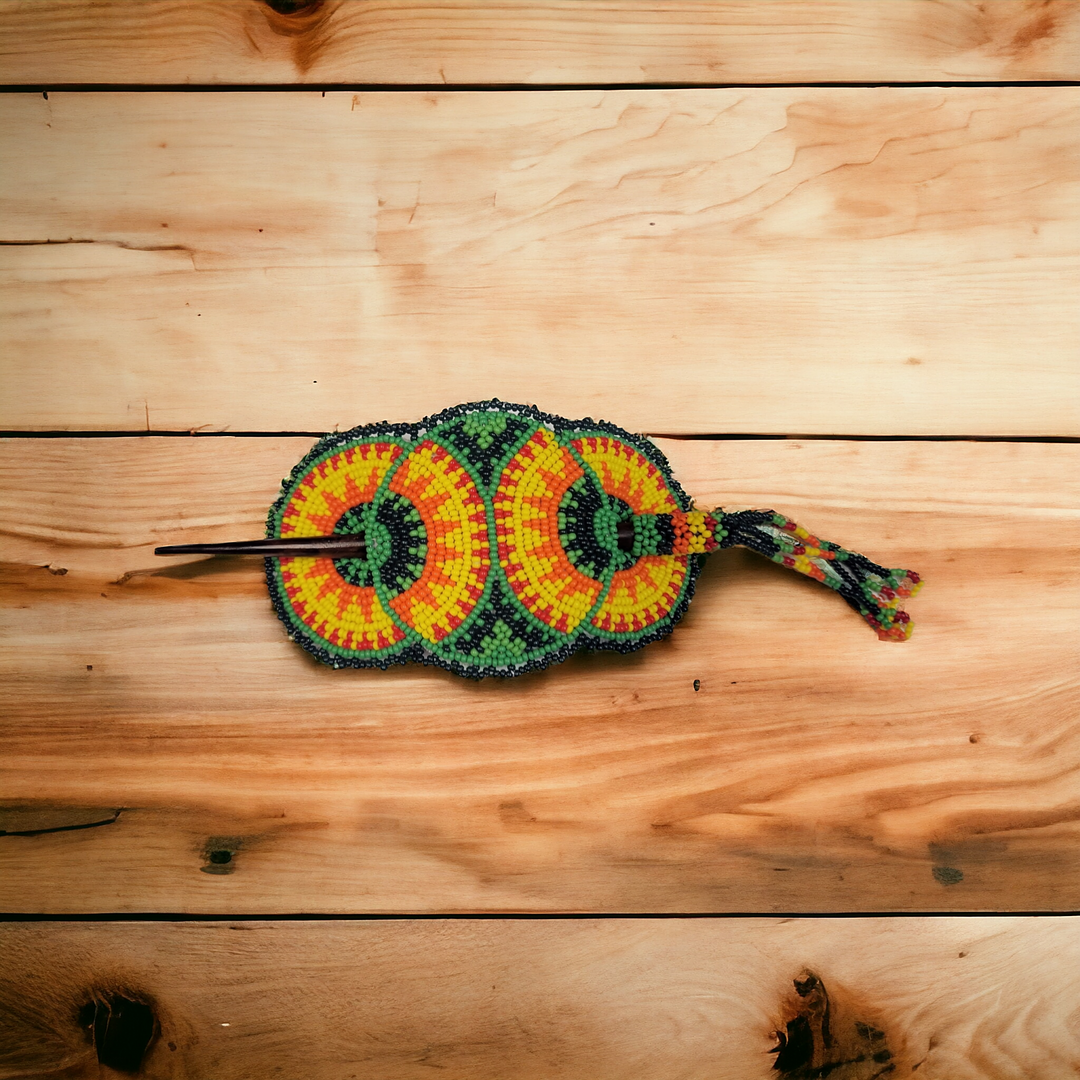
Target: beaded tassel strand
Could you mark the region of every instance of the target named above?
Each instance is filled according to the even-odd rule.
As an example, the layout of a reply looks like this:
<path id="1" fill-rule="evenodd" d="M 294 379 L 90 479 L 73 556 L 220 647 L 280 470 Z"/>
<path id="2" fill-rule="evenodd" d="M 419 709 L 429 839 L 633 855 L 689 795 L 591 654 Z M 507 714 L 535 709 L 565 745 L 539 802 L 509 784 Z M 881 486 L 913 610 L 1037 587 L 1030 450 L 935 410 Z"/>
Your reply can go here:
<path id="1" fill-rule="evenodd" d="M 908 614 L 899 608 L 900 600 L 914 596 L 922 586 L 920 575 L 910 570 L 885 568 L 859 554 L 818 538 L 783 515 L 770 510 L 752 510 L 730 513 L 717 510 L 712 513 L 721 525 L 720 547 L 745 546 L 780 564 L 818 580 L 840 594 L 875 630 L 882 641 L 904 641 L 910 637 L 913 625 Z"/>

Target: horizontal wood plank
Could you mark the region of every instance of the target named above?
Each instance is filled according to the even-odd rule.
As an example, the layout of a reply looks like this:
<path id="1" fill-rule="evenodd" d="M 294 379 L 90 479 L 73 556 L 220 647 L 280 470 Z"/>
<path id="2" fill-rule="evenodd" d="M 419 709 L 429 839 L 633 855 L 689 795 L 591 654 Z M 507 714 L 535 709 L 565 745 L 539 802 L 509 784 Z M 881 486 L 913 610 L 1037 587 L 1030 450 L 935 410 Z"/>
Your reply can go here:
<path id="1" fill-rule="evenodd" d="M 1062 1080 L 1080 1070 L 1080 1042 L 1074 1014 L 1080 987 L 1080 943 L 1074 919 L 987 918 L 446 921 L 33 924 L 0 926 L 5 971 L 0 983 L 0 1077 L 118 1078 L 125 1074 L 101 1067 L 80 1021 L 109 1008 L 115 1040 L 98 1052 L 107 1064 L 120 1046 L 133 1047 L 143 1075 L 168 1080 L 202 1077 L 230 1080 L 279 1075 L 315 1079 L 417 1080 L 435 1073 L 449 1080 L 626 1080 L 797 1080 L 826 1075 L 832 1080 L 871 1080 L 875 1077 Z M 117 1006 L 118 1000 L 149 1005 L 158 1025 L 142 1034 Z"/>
<path id="2" fill-rule="evenodd" d="M 891 0 L 881 4 L 859 0 L 591 0 L 586 5 L 574 0 L 393 0 L 381 2 L 285 0 L 73 0 L 1 0 L 0 5 L 0 80 L 11 83 L 248 83 L 524 84 L 838 82 L 1076 79 L 1080 52 L 1080 12 L 1073 0 Z"/>
<path id="3" fill-rule="evenodd" d="M 15 161 L 0 207 L 7 221 L 0 253 L 5 385 L 0 428 L 41 430 L 151 430 L 320 431 L 383 419 L 413 419 L 467 399 L 525 400 L 566 416 L 600 415 L 635 430 L 665 433 L 1080 435 L 1080 243 L 1076 88 L 879 88 L 517 93 L 10 95 L 0 101 L 0 138 Z"/>
<path id="4" fill-rule="evenodd" d="M 257 536 L 279 479 L 311 444 L 303 438 L 8 439 L 1 444 L 5 631 L 0 768 L 0 909 L 53 912 L 696 911 L 1076 909 L 1079 899 L 1080 778 L 1077 520 L 1080 516 L 1080 446 L 1065 444 L 661 440 L 678 476 L 702 506 L 770 506 L 888 565 L 916 568 L 929 583 L 909 607 L 917 625 L 911 642 L 883 645 L 834 594 L 746 551 L 712 555 L 689 613 L 671 638 L 631 655 L 583 655 L 545 673 L 475 684 L 429 668 L 339 672 L 317 665 L 287 639 L 269 604 L 258 560 L 155 559 L 154 544 Z"/>

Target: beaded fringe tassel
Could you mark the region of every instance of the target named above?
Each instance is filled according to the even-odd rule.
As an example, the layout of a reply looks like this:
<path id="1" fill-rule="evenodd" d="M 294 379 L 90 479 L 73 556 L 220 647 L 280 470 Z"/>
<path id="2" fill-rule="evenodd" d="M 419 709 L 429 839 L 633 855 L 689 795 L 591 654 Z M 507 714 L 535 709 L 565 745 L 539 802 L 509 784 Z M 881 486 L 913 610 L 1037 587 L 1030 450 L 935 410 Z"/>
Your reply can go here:
<path id="1" fill-rule="evenodd" d="M 875 630 L 882 641 L 904 641 L 911 636 L 913 625 L 908 614 L 899 608 L 900 601 L 915 595 L 923 585 L 919 575 L 911 570 L 885 568 L 859 554 L 818 538 L 783 515 L 770 510 L 751 510 L 733 513 L 715 511 L 712 516 L 719 519 L 718 547 L 745 546 L 776 562 L 815 579 L 839 593 Z"/>

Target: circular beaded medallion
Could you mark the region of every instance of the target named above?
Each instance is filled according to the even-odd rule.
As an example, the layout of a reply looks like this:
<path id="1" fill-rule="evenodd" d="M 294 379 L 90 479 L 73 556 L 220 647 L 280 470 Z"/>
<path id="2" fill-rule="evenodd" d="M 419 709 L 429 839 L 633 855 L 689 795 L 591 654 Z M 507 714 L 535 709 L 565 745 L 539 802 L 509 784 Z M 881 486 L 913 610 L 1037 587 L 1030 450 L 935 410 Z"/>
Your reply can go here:
<path id="1" fill-rule="evenodd" d="M 282 557 L 265 560 L 271 597 L 291 636 L 319 659 L 334 666 L 370 667 L 410 661 L 439 665 L 466 676 L 515 675 L 561 661 L 580 648 L 631 651 L 668 634 L 688 606 L 705 547 L 653 534 L 695 514 L 659 450 L 649 441 L 601 421 L 570 422 L 525 406 L 492 401 L 456 407 L 414 424 L 375 424 L 324 437 L 293 470 L 268 516 L 268 537 L 301 537 L 360 532 L 366 539 L 366 558 Z"/>

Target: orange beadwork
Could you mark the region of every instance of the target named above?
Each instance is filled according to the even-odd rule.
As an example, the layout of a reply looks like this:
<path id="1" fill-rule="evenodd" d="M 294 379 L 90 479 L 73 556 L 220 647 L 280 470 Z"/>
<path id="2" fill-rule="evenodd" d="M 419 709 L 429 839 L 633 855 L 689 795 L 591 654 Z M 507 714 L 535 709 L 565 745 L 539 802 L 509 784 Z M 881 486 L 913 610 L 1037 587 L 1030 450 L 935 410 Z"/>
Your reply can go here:
<path id="1" fill-rule="evenodd" d="M 692 511 L 684 513 L 677 512 L 672 514 L 672 524 L 675 536 L 673 548 L 673 552 L 680 554 L 705 554 L 715 549 L 718 545 L 714 536 L 718 523 L 713 516 L 700 511 Z"/>
<path id="2" fill-rule="evenodd" d="M 373 586 L 352 584 L 338 573 L 331 558 L 281 558 L 280 570 L 284 592 L 299 619 L 335 647 L 363 652 L 381 651 L 402 641 L 405 635 L 382 605 Z M 324 459 L 301 480 L 284 509 L 279 536 L 288 537 L 312 537 L 332 534 L 340 520 L 354 506 L 370 502 L 384 476 L 402 452 L 402 448 L 379 441 L 352 447 Z"/>
<path id="3" fill-rule="evenodd" d="M 524 406 L 491 401 L 461 406 L 414 424 L 379 424 L 325 437 L 294 469 L 267 518 L 269 538 L 345 537 L 337 557 L 276 554 L 267 560 L 267 580 L 276 609 L 294 639 L 322 661 L 335 666 L 381 666 L 409 660 L 435 664 L 470 677 L 520 674 L 565 659 L 579 647 L 631 651 L 669 634 L 690 601 L 704 555 L 718 548 L 741 544 L 823 583 L 841 594 L 886 640 L 903 640 L 912 632 L 909 618 L 897 605 L 921 586 L 915 572 L 887 568 L 817 537 L 774 511 L 706 512 L 694 509 L 653 443 L 608 424 L 589 420 L 574 423 Z"/>
<path id="4" fill-rule="evenodd" d="M 616 636 L 645 630 L 671 613 L 680 599 L 687 576 L 689 544 L 674 548 L 671 555 L 642 555 L 632 566 L 614 573 L 608 593 L 592 620 L 592 626 Z M 605 493 L 622 501 L 637 515 L 669 513 L 675 518 L 686 518 L 660 470 L 639 451 L 619 440 L 609 437 L 592 437 L 573 441 L 573 446 L 596 475 Z"/>
<path id="5" fill-rule="evenodd" d="M 408 455 L 392 476 L 388 489 L 408 499 L 417 509 L 427 532 L 427 557 L 420 579 L 389 603 L 393 611 L 425 640 L 437 643 L 462 624 L 482 597 L 490 566 L 485 503 L 466 469 L 440 446 L 428 439 Z"/>
<path id="6" fill-rule="evenodd" d="M 572 445 L 588 467 L 592 469 L 605 493 L 624 501 L 636 514 L 654 514 L 677 511 L 683 509 L 675 499 L 669 481 L 655 464 L 646 458 L 642 452 L 626 442 L 609 436 L 591 436 L 572 441 Z"/>
<path id="7" fill-rule="evenodd" d="M 556 442 L 554 434 L 545 428 L 538 429 L 512 459 L 501 474 L 493 498 L 499 563 L 516 598 L 532 615 L 564 634 L 574 630 L 589 613 L 602 589 L 602 583 L 579 572 L 571 562 L 560 541 L 558 515 L 561 500 L 572 484 L 584 475 L 572 454 Z"/>

